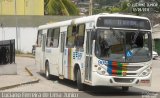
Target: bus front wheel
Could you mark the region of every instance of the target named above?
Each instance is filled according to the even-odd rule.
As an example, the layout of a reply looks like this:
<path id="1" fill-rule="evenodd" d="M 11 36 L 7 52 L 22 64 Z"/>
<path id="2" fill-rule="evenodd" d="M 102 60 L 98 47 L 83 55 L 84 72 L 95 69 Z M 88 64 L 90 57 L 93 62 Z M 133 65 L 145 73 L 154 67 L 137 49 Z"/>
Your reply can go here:
<path id="1" fill-rule="evenodd" d="M 81 74 L 79 69 L 78 68 L 77 75 L 77 86 L 79 91 L 83 91 L 84 89 L 84 85 L 81 81 Z"/>
<path id="2" fill-rule="evenodd" d="M 49 69 L 49 64 L 50 63 L 46 62 L 45 69 L 45 75 L 48 80 L 52 79 L 51 78 L 50 72 Z"/>

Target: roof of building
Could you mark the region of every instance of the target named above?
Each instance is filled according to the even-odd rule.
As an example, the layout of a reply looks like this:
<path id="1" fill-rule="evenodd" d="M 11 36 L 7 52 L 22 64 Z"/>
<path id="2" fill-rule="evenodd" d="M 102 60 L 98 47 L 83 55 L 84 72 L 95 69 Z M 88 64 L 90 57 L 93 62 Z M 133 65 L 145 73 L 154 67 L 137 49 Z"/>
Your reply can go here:
<path id="1" fill-rule="evenodd" d="M 43 25 L 47 23 L 54 22 L 62 21 L 72 19 L 79 17 L 81 16 L 34 16 L 36 15 L 32 16 L 24 16 L 22 15 L 18 16 L 10 15 L 12 16 L 8 15 L 3 15 L 1 16 L 0 17 L 0 28 L 1 26 L 6 27 L 16 27 L 16 25 L 19 27 L 38 27 L 39 25 Z"/>

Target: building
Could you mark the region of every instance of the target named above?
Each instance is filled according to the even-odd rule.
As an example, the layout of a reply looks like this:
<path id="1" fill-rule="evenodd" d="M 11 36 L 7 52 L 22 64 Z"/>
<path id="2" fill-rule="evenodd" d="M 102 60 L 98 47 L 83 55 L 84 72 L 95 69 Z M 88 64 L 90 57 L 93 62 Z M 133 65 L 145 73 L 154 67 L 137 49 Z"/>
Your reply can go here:
<path id="1" fill-rule="evenodd" d="M 9 15 L 5 16 L 0 16 L 0 41 L 2 40 L 6 40 L 15 39 L 16 42 L 15 43 L 16 50 L 18 50 L 25 53 L 32 52 L 32 45 L 34 45 L 36 44 L 37 34 L 37 29 L 39 25 L 43 25 L 47 23 L 56 22 L 66 20 L 73 19 L 77 17 L 78 16 L 34 16 L 36 15 L 30 16 L 22 16 L 24 15 L 16 16 L 12 16 Z M 17 43 L 18 41 L 18 45 L 17 47 Z"/>
<path id="2" fill-rule="evenodd" d="M 0 0 L 0 15 L 44 15 L 44 0 Z"/>

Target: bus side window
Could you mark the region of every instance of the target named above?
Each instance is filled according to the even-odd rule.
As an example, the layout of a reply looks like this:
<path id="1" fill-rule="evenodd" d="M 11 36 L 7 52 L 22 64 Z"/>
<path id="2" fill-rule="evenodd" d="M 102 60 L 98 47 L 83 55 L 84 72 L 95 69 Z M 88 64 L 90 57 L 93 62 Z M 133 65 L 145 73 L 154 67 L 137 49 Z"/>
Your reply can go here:
<path id="1" fill-rule="evenodd" d="M 59 40 L 60 30 L 61 29 L 58 28 L 54 29 L 53 40 L 52 38 L 53 42 L 53 47 L 56 48 L 57 48 L 59 44 Z"/>
<path id="2" fill-rule="evenodd" d="M 37 41 L 38 42 L 36 42 L 38 47 L 41 47 L 42 39 L 42 30 L 38 30 Z"/>
<path id="3" fill-rule="evenodd" d="M 47 37 L 46 46 L 49 47 L 57 48 L 59 44 L 59 39 L 60 29 L 58 28 L 54 29 L 49 29 L 47 33 Z"/>
<path id="4" fill-rule="evenodd" d="M 50 47 L 52 36 L 53 29 L 48 29 L 47 33 L 46 46 L 46 47 Z"/>
<path id="5" fill-rule="evenodd" d="M 76 30 L 76 26 L 75 25 L 73 26 L 68 26 L 67 33 L 67 37 L 66 46 L 69 48 L 73 48 L 75 44 L 75 40 Z"/>
<path id="6" fill-rule="evenodd" d="M 76 38 L 75 43 L 76 47 L 83 47 L 84 42 L 85 30 L 85 24 L 81 24 L 79 25 L 78 26 L 78 31 L 77 29 L 78 33 L 77 32 L 76 37 L 75 40 Z"/>

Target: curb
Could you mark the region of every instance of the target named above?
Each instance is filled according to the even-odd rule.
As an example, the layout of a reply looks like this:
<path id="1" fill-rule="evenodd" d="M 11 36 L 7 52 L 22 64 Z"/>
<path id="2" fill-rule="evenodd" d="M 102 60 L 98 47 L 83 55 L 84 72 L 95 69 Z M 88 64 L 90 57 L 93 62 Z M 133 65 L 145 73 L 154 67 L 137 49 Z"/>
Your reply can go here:
<path id="1" fill-rule="evenodd" d="M 2 90 L 4 90 L 12 88 L 19 86 L 21 86 L 27 84 L 32 84 L 30 83 L 34 84 L 32 83 L 38 83 L 39 81 L 39 79 L 35 79 L 37 80 L 26 82 L 13 85 L 0 88 L 0 92 Z"/>
<path id="2" fill-rule="evenodd" d="M 26 67 L 25 66 L 25 70 L 30 74 L 28 75 L 33 76 L 32 72 Z"/>
<path id="3" fill-rule="evenodd" d="M 32 77 L 36 80 L 28 81 L 29 82 L 20 83 L 13 85 L 2 87 L 1 86 L 0 91 L 3 90 L 4 90 L 16 87 L 28 84 L 38 83 L 40 80 L 41 79 L 38 79 L 34 77 Z M 32 72 L 26 67 L 25 66 L 25 70 L 30 74 L 28 75 L 33 76 Z"/>

